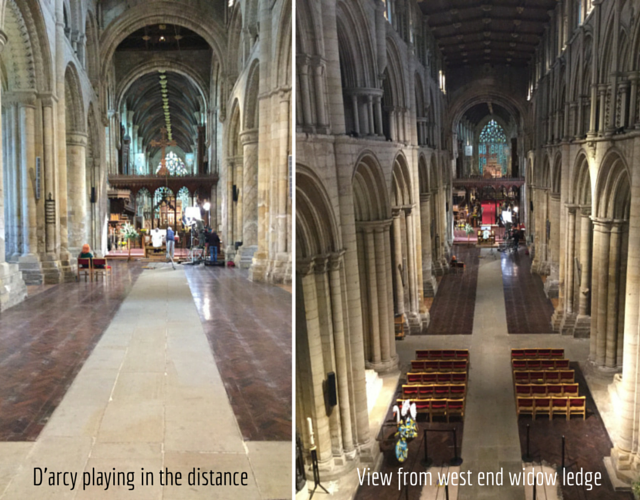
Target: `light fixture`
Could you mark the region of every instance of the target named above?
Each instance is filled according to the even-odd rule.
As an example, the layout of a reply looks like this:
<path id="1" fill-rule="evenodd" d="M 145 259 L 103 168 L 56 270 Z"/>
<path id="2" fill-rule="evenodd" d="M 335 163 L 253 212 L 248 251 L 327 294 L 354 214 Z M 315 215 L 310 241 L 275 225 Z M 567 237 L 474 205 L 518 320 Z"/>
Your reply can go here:
<path id="1" fill-rule="evenodd" d="M 211 206 L 209 202 L 205 202 L 203 206 L 203 207 L 205 211 L 209 211 L 211 207 Z"/>
<path id="2" fill-rule="evenodd" d="M 166 40 L 167 39 L 163 36 L 162 36 L 159 38 L 160 42 L 165 42 Z"/>

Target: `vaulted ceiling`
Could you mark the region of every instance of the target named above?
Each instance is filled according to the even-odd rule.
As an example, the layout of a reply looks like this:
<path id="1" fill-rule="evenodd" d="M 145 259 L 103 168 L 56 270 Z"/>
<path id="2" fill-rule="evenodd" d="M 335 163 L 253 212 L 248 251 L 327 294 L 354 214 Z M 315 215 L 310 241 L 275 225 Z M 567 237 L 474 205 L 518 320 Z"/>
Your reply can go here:
<path id="1" fill-rule="evenodd" d="M 442 51 L 448 66 L 457 66 L 481 64 L 507 64 L 513 66 L 526 66 L 531 59 L 550 18 L 549 12 L 555 8 L 556 0 L 418 0 L 423 13 L 428 17 L 428 22 Z"/>
<path id="2" fill-rule="evenodd" d="M 151 141 L 161 139 L 160 129 L 167 126 L 167 115 L 170 120 L 172 137 L 185 152 L 191 152 L 197 136 L 196 128 L 198 124 L 197 113 L 202 112 L 200 94 L 194 85 L 185 77 L 177 73 L 168 72 L 164 73 L 153 72 L 146 75 L 134 82 L 128 90 L 125 99 L 127 110 L 134 112 L 133 125 L 139 125 L 138 133 L 143 139 L 145 145 L 149 145 Z M 168 102 L 168 116 L 163 104 L 165 95 Z M 157 152 L 157 148 L 148 147 L 152 156 Z M 163 92 L 162 81 L 166 81 L 166 92 Z M 161 80 L 161 75 L 167 78 Z"/>

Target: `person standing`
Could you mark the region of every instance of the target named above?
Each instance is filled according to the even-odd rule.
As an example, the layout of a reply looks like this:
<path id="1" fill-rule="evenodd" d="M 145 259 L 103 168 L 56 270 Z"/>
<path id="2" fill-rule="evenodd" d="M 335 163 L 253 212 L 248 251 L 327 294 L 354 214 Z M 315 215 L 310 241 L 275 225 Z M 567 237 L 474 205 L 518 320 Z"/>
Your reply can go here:
<path id="1" fill-rule="evenodd" d="M 219 250 L 220 244 L 220 239 L 215 231 L 211 231 L 207 236 L 209 248 L 211 259 L 213 263 L 217 263 L 217 258 Z"/>
<path id="2" fill-rule="evenodd" d="M 175 234 L 171 227 L 169 226 L 166 233 L 166 243 L 167 259 L 173 260 L 174 255 L 175 243 Z"/>

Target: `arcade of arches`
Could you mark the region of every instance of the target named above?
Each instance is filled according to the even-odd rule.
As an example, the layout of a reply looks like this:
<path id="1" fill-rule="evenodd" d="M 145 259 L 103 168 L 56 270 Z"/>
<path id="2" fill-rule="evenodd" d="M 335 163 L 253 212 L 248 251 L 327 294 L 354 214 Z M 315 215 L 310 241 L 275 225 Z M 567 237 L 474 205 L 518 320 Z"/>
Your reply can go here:
<path id="1" fill-rule="evenodd" d="M 0 497 L 8 499 L 70 496 L 68 487 L 35 492 L 31 475 L 34 465 L 82 474 L 82 470 L 99 469 L 204 469 L 247 472 L 245 498 L 285 498 L 291 491 L 291 361 L 292 199 L 290 190 L 292 45 L 291 0 L 0 0 L 1 151 L 0 194 Z M 125 222 L 142 234 L 172 226 L 179 238 L 175 258 L 185 258 L 189 234 L 182 215 L 189 206 L 219 235 L 222 266 L 172 266 L 173 262 L 140 262 L 143 240 L 131 240 L 131 259 L 121 249 Z M 211 498 L 209 488 L 163 488 L 157 484 L 142 495 L 159 498 Z M 77 279 L 79 254 L 88 243 L 94 259 L 108 257 L 108 269 L 95 262 L 95 273 Z M 102 491 L 88 489 L 80 495 L 96 499 Z"/>
<path id="2" fill-rule="evenodd" d="M 522 469 L 523 426 L 531 422 L 537 461 L 559 466 L 560 435 L 566 434 L 576 466 L 601 473 L 605 480 L 593 498 L 630 498 L 630 485 L 640 477 L 639 356 L 640 232 L 640 2 L 633 0 L 430 1 L 414 0 L 297 0 L 296 23 L 296 137 L 297 429 L 308 478 L 312 478 L 310 448 L 315 444 L 322 481 L 338 481 L 343 497 L 380 498 L 382 490 L 358 488 L 355 468 L 397 471 L 385 421 L 392 421 L 391 408 L 402 394 L 416 349 L 471 349 L 464 418 L 457 420 L 464 470 Z M 548 424 L 516 414 L 510 348 L 563 347 L 587 403 L 587 419 Z M 525 490 L 461 487 L 458 498 L 525 498 Z M 405 467 L 418 467 L 421 449 L 415 444 Z M 564 498 L 584 498 L 570 489 L 563 488 Z M 329 403 L 330 383 L 335 380 L 336 399 Z M 421 498 L 437 498 L 425 488 Z M 521 245 L 512 246 L 517 233 Z"/>

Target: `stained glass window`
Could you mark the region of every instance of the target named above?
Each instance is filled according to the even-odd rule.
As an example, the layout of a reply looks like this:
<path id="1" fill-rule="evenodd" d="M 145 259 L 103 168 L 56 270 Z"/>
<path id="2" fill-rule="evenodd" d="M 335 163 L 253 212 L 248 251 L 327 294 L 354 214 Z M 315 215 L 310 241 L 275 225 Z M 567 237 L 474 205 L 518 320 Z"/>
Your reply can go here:
<path id="1" fill-rule="evenodd" d="M 179 176 L 183 176 L 188 174 L 188 171 L 182 159 L 177 156 L 173 151 L 172 151 L 167 154 L 165 158 L 166 166 L 168 170 L 170 175 Z M 162 166 L 160 162 L 156 170 L 157 175 Z"/>
<path id="2" fill-rule="evenodd" d="M 156 190 L 154 197 L 154 212 L 157 216 L 159 214 L 160 206 L 163 200 L 168 201 L 167 199 L 174 196 L 173 191 L 167 187 L 161 187 Z"/>
<path id="3" fill-rule="evenodd" d="M 480 134 L 478 151 L 479 157 L 479 169 L 482 176 L 488 171 L 492 177 L 504 177 L 508 175 L 508 166 L 510 154 L 506 135 L 503 128 L 494 120 L 490 120 L 485 126 Z"/>
<path id="4" fill-rule="evenodd" d="M 178 196 L 177 197 L 181 202 L 182 210 L 184 211 L 186 207 L 190 207 L 190 199 L 191 197 L 189 192 L 187 188 L 186 187 L 182 187 L 178 192 Z"/>

